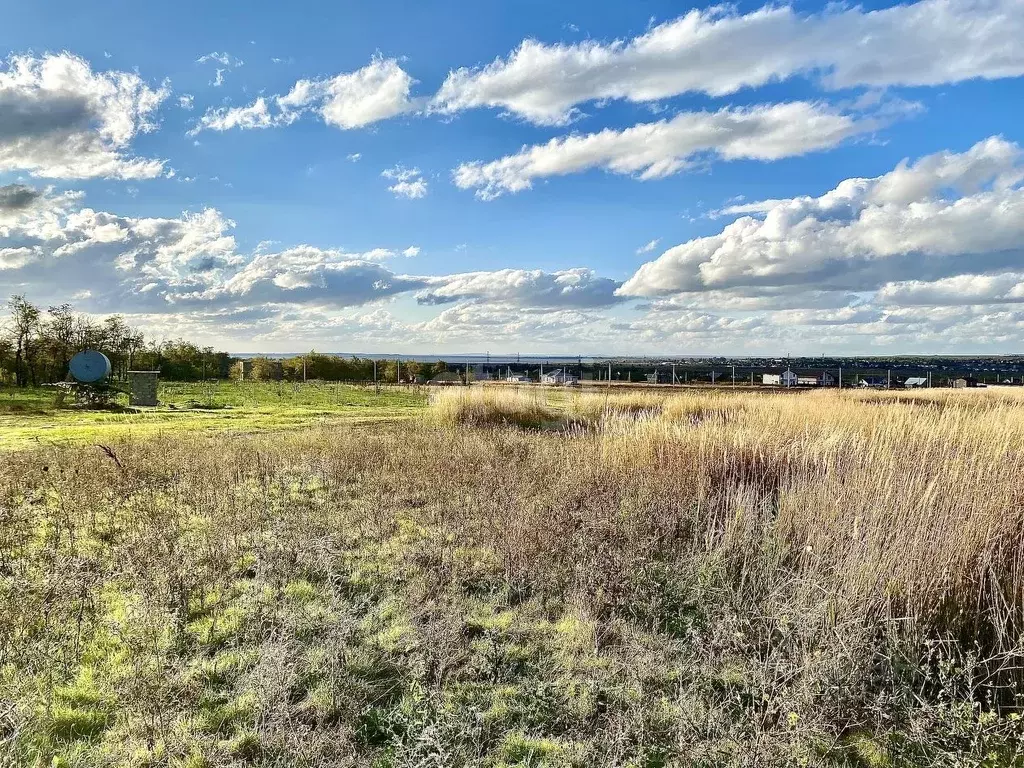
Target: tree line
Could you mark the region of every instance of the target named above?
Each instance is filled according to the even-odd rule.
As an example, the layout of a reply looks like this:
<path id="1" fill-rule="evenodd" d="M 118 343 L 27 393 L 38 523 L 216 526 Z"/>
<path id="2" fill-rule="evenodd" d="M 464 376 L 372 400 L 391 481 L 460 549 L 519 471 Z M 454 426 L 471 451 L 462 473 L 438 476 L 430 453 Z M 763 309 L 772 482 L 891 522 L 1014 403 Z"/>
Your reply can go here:
<path id="1" fill-rule="evenodd" d="M 63 381 L 67 376 L 69 362 L 76 353 L 86 349 L 100 350 L 111 360 L 113 378 L 124 378 L 128 370 L 158 370 L 163 378 L 182 381 L 195 381 L 207 378 L 226 378 L 233 360 L 229 354 L 183 340 L 147 340 L 141 331 L 132 327 L 119 314 L 100 319 L 77 312 L 67 303 L 43 308 L 29 301 L 22 295 L 14 295 L 7 303 L 8 315 L 5 323 L 0 320 L 0 382 L 23 387 Z"/>
<path id="2" fill-rule="evenodd" d="M 168 340 L 146 339 L 141 331 L 128 325 L 122 316 L 114 315 L 100 319 L 75 311 L 69 303 L 44 308 L 32 303 L 22 295 L 14 295 L 7 302 L 7 319 L 0 318 L 0 383 L 24 387 L 64 381 L 67 377 L 69 360 L 78 352 L 88 349 L 102 351 L 110 360 L 114 379 L 124 379 L 129 370 L 157 370 L 164 379 L 176 381 L 194 381 L 231 378 L 259 381 L 370 381 L 374 379 L 374 359 L 328 355 L 313 352 L 283 359 L 259 357 L 244 361 L 209 346 L 202 347 L 184 339 Z M 444 361 L 424 362 L 384 360 L 377 362 L 376 380 L 384 382 L 410 382 L 430 378 L 448 368 Z"/>
<path id="3" fill-rule="evenodd" d="M 444 361 L 431 362 L 386 360 L 375 361 L 371 358 L 347 357 L 318 353 L 314 351 L 307 354 L 284 358 L 255 357 L 246 361 L 238 360 L 232 365 L 231 378 L 238 380 L 265 381 L 376 381 L 388 383 L 410 383 L 427 380 L 449 368 Z"/>

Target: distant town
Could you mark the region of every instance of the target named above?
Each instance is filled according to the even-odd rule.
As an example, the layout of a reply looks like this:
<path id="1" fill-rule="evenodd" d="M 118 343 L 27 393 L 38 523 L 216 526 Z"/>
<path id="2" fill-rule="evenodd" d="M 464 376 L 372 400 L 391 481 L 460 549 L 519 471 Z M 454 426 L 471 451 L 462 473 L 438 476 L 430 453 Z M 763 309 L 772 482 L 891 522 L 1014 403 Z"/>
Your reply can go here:
<path id="1" fill-rule="evenodd" d="M 373 380 L 382 382 L 451 385 L 491 381 L 517 384 L 574 385 L 610 384 L 767 386 L 786 387 L 848 387 L 883 388 L 968 387 L 1024 384 L 1024 356 L 789 357 L 769 358 L 694 357 L 662 358 L 454 355 L 438 359 L 431 356 L 331 355 L 312 353 L 305 355 L 253 355 L 239 358 L 234 369 L 234 378 L 268 380 L 338 380 L 332 370 L 346 367 L 342 361 L 363 361 L 357 368 L 362 379 L 373 369 Z"/>

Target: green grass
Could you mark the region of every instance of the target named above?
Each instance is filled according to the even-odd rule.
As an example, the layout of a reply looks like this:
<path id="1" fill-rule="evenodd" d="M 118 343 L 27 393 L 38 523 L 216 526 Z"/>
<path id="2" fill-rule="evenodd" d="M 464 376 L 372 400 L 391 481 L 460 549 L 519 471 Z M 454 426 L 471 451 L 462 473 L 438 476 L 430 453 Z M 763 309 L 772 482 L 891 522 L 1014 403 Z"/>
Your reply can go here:
<path id="1" fill-rule="evenodd" d="M 172 431 L 240 432 L 260 432 L 329 425 L 336 422 L 367 423 L 408 418 L 422 408 L 426 397 L 411 389 L 381 388 L 314 382 L 302 384 L 217 382 L 213 383 L 160 382 L 158 407 L 119 411 L 86 410 L 55 404 L 55 391 L 48 388 L 0 388 L 0 451 L 18 449 L 40 444 L 95 441 L 149 436 Z M 117 404 L 127 406 L 127 398 L 121 395 Z"/>

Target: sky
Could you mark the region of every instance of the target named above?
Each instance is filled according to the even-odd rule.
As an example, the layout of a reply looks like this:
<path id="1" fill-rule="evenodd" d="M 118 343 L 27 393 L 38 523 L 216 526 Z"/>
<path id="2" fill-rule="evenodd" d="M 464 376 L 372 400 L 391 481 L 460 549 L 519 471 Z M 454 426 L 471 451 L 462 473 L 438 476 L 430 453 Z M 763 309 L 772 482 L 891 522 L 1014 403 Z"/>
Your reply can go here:
<path id="1" fill-rule="evenodd" d="M 44 307 L 67 302 L 97 316 L 116 312 L 157 340 L 183 337 L 233 352 L 300 352 L 705 355 L 1020 353 L 1024 325 L 1024 0 L 925 0 L 904 4 L 687 5 L 669 2 L 454 2 L 138 3 L 49 1 L 5 8 L 0 50 L 0 296 L 23 294 Z"/>

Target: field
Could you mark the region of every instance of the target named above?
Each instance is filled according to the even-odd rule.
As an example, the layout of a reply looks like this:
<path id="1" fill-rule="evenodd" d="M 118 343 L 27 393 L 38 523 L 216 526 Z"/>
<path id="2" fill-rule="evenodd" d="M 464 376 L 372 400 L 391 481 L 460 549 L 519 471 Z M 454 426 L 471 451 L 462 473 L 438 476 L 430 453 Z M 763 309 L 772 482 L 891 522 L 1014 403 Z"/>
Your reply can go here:
<path id="1" fill-rule="evenodd" d="M 255 393 L 223 386 L 212 399 L 192 387 L 165 390 L 177 407 L 128 416 L 51 412 L 45 399 L 0 411 L 6 450 L 0 468 L 0 765 L 51 766 L 634 766 L 1024 766 L 1021 711 L 1024 692 L 1024 397 L 1014 390 L 770 393 L 716 390 L 577 393 L 481 386 L 437 392 L 428 405 L 416 393 L 265 385 Z"/>
<path id="2" fill-rule="evenodd" d="M 113 411 L 93 411 L 54 407 L 55 390 L 48 388 L 18 389 L 11 387 L 0 388 L 0 452 L 32 445 L 148 437 L 168 432 L 240 432 L 275 431 L 347 423 L 365 423 L 409 417 L 424 405 L 425 397 L 409 387 L 375 388 L 326 383 L 297 384 L 248 382 L 244 383 L 220 382 L 188 384 L 162 381 L 159 392 L 160 407 Z M 127 406 L 127 398 L 121 395 L 118 405 Z"/>

